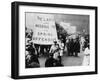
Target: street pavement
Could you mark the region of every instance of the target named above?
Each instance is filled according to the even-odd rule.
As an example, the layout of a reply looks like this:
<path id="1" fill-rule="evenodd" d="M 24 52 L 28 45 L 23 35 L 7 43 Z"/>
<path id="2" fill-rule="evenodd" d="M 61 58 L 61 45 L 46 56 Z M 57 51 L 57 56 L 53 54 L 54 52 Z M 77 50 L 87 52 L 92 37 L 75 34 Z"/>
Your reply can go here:
<path id="1" fill-rule="evenodd" d="M 65 53 L 62 57 L 62 64 L 65 66 L 81 66 L 82 65 L 83 57 L 83 53 L 79 53 L 78 56 L 78 57 L 73 56 L 69 56 Z M 47 58 L 48 57 L 41 56 L 43 57 L 39 57 L 40 67 L 45 67 L 45 62 Z"/>

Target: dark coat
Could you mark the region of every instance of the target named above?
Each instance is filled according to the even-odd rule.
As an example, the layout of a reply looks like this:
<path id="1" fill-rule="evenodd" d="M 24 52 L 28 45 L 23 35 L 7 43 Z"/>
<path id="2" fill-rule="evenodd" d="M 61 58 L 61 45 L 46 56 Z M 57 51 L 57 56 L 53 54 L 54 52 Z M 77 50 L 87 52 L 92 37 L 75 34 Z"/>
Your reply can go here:
<path id="1" fill-rule="evenodd" d="M 73 38 L 70 42 L 70 52 L 73 53 L 74 51 L 74 46 L 73 48 L 74 45 Z"/>
<path id="2" fill-rule="evenodd" d="M 53 67 L 54 65 L 54 63 L 55 59 L 54 59 L 51 57 L 47 59 L 45 63 L 45 67 Z"/>
<path id="3" fill-rule="evenodd" d="M 73 43 L 73 52 L 80 52 L 80 45 L 79 41 L 77 41 Z"/>
<path id="4" fill-rule="evenodd" d="M 45 63 L 45 67 L 52 67 L 63 66 L 60 62 L 52 57 L 51 57 L 47 59 Z"/>

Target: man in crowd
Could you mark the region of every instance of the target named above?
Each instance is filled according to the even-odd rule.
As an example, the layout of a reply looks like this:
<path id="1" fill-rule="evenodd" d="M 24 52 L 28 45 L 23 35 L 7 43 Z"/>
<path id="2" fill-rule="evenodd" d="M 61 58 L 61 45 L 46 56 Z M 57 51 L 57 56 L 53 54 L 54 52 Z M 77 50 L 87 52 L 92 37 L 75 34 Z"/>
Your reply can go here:
<path id="1" fill-rule="evenodd" d="M 74 39 L 73 44 L 73 52 L 77 58 L 79 51 L 80 53 L 80 44 L 78 39 L 76 39 L 78 38 Z"/>
<path id="2" fill-rule="evenodd" d="M 71 39 L 67 39 L 66 42 L 67 52 L 69 57 L 71 54 Z"/>
<path id="3" fill-rule="evenodd" d="M 59 47 L 56 40 L 55 42 L 54 40 L 54 43 L 51 47 L 49 53 L 55 53 L 53 52 L 59 48 Z"/>

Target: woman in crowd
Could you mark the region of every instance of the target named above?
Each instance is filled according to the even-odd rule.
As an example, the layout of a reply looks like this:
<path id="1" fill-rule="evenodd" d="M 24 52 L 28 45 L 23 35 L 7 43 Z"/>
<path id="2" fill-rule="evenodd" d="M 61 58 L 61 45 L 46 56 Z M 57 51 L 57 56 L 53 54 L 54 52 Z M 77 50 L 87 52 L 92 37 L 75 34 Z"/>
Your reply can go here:
<path id="1" fill-rule="evenodd" d="M 84 52 L 84 56 L 82 65 L 85 66 L 89 65 L 90 63 L 90 53 L 89 44 L 88 44 L 85 49 Z"/>
<path id="2" fill-rule="evenodd" d="M 80 52 L 83 52 L 84 50 L 85 39 L 82 35 L 80 38 Z"/>
<path id="3" fill-rule="evenodd" d="M 60 39 L 58 42 L 59 52 L 59 56 L 58 57 L 61 63 L 61 59 L 63 55 L 64 51 L 64 44 Z"/>

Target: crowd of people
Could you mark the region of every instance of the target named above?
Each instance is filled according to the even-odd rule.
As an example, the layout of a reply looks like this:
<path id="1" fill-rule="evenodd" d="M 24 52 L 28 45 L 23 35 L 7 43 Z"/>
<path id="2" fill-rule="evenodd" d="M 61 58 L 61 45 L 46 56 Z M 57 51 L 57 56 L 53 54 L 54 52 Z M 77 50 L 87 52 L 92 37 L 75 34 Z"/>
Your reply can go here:
<path id="1" fill-rule="evenodd" d="M 80 45 L 79 38 L 75 38 L 77 39 L 68 39 L 66 45 L 67 43 L 68 56 L 78 56 L 78 54 L 80 51 Z"/>
<path id="2" fill-rule="evenodd" d="M 79 36 L 74 39 L 72 38 L 68 38 L 67 36 L 67 38 L 64 42 L 62 39 L 56 40 L 53 41 L 55 42 L 51 45 L 44 45 L 34 44 L 32 40 L 32 37 L 33 33 L 31 29 L 30 32 L 27 32 L 27 27 L 26 29 L 26 36 L 25 34 L 26 40 L 26 52 L 25 59 L 26 65 L 25 63 L 26 67 L 25 65 L 26 68 L 31 68 L 40 67 L 39 57 L 43 56 L 44 55 L 48 56 L 46 57 L 45 66 L 46 67 L 51 67 L 64 66 L 62 62 L 62 57 L 65 53 L 67 56 L 73 56 L 78 57 L 78 53 L 80 53 L 80 51 L 84 51 L 88 44 L 89 47 L 89 36 L 84 37 L 84 40 L 79 37 Z M 65 51 L 66 48 L 66 53 Z"/>

